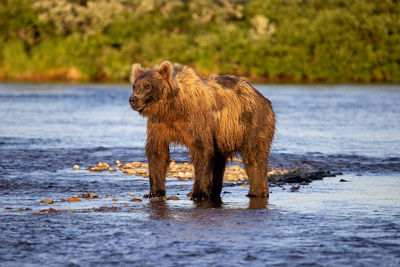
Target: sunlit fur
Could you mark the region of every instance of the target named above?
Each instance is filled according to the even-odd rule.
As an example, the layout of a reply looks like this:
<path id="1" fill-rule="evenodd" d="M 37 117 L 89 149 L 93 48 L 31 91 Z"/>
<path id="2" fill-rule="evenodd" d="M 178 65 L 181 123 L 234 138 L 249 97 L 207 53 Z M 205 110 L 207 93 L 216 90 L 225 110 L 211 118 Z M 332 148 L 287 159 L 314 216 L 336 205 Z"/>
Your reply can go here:
<path id="1" fill-rule="evenodd" d="M 158 101 L 149 102 L 140 114 L 148 118 L 146 152 L 149 161 L 150 177 L 150 193 L 148 197 L 165 195 L 165 178 L 169 161 L 169 143 L 187 145 L 195 170 L 195 180 L 191 194 L 192 199 L 200 199 L 219 198 L 222 187 L 222 180 L 227 159 L 237 153 L 242 155 L 245 167 L 250 183 L 249 196 L 262 197 L 268 197 L 267 174 L 268 156 L 275 129 L 275 117 L 270 101 L 264 97 L 244 79 L 228 76 L 214 75 L 204 78 L 199 77 L 191 67 L 178 65 L 172 66 L 171 62 L 165 62 L 151 70 L 144 71 L 139 64 L 133 65 L 131 76 L 132 87 L 139 86 L 140 80 L 157 81 L 158 88 L 151 88 L 161 94 Z M 134 90 L 132 96 L 136 95 Z"/>

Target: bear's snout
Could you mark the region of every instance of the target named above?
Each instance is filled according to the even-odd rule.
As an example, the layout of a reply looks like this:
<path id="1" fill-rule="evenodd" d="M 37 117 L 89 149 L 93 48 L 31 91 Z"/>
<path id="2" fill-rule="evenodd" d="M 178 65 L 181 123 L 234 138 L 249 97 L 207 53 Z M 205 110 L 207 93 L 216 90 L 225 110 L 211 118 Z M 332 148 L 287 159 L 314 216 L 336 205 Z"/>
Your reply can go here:
<path id="1" fill-rule="evenodd" d="M 131 105 L 137 104 L 139 99 L 137 99 L 139 98 L 135 96 L 131 96 L 129 100 Z"/>
<path id="2" fill-rule="evenodd" d="M 140 101 L 139 97 L 132 95 L 131 97 L 130 95 L 129 101 L 132 109 L 136 111 L 140 111 L 144 108 L 144 104 Z"/>

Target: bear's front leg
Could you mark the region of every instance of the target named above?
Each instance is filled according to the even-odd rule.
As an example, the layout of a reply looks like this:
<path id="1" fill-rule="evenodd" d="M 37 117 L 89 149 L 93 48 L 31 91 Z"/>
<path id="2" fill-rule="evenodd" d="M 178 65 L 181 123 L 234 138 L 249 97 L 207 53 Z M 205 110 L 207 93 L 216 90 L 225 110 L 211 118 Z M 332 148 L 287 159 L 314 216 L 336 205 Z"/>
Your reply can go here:
<path id="1" fill-rule="evenodd" d="M 146 145 L 146 155 L 148 159 L 149 168 L 149 172 L 150 190 L 149 194 L 144 195 L 144 198 L 161 197 L 166 195 L 165 183 L 165 179 L 166 173 L 168 169 L 170 160 L 169 153 L 169 146 L 168 142 L 162 142 L 154 140 L 148 139 Z"/>
<path id="2" fill-rule="evenodd" d="M 191 200 L 207 200 L 211 198 L 212 192 L 212 184 L 214 161 L 214 152 L 212 147 L 206 147 L 202 146 L 199 150 L 199 145 L 195 146 L 197 147 L 189 148 L 192 159 L 193 160 L 195 181 L 193 186 L 192 191 L 189 195 Z"/>

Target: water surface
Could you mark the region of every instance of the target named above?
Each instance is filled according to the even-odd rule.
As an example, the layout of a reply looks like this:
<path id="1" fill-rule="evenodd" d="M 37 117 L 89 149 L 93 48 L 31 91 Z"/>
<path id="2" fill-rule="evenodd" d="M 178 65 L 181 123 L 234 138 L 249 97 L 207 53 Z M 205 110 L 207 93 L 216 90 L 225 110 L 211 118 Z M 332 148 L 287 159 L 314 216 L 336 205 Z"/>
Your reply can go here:
<path id="1" fill-rule="evenodd" d="M 167 196 L 177 195 L 181 200 L 130 202 L 131 198 L 139 198 L 148 191 L 148 182 L 140 177 L 108 172 L 96 173 L 71 168 L 76 164 L 82 166 L 95 165 L 98 161 L 115 162 L 146 161 L 143 150 L 145 139 L 145 120 L 130 109 L 128 102 L 130 91 L 129 85 L 0 84 L 0 266 L 28 266 L 53 265 L 84 266 L 89 264 L 147 266 L 158 264 L 165 266 L 187 265 L 240 266 L 247 264 L 259 266 L 299 265 L 344 266 L 398 266 L 400 262 L 400 105 L 400 86 L 315 86 L 257 85 L 258 89 L 272 101 L 278 120 L 277 135 L 274 141 L 271 158 L 271 165 L 295 166 L 303 163 L 317 169 L 343 172 L 342 176 L 328 178 L 300 187 L 299 192 L 290 192 L 291 185 L 271 187 L 269 203 L 245 198 L 249 187 L 228 183 L 224 184 L 221 203 L 194 203 L 186 198 L 192 183 L 169 179 L 167 183 Z M 80 195 L 85 191 L 100 194 L 100 199 L 85 199 L 80 202 L 60 202 L 61 198 Z M 189 161 L 185 148 L 172 149 L 172 159 Z M 65 213 L 33 215 L 48 207 L 70 211 Z M 89 210 L 103 206 L 121 208 L 100 212 Z M 52 205 L 39 203 L 44 197 L 56 200 Z"/>

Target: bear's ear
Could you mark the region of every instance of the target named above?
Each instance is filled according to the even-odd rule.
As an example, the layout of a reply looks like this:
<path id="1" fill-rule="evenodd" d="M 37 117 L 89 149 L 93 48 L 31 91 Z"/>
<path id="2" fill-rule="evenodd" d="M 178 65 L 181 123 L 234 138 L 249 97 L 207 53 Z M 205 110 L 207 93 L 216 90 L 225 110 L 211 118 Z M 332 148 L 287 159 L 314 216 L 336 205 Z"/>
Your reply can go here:
<path id="1" fill-rule="evenodd" d="M 164 61 L 163 64 L 162 62 L 158 68 L 158 72 L 166 79 L 170 81 L 171 79 L 172 68 L 173 68 L 172 64 L 168 61 Z"/>
<path id="2" fill-rule="evenodd" d="M 134 84 L 135 81 L 138 76 L 144 72 L 140 64 L 138 63 L 134 63 L 136 64 L 133 64 L 131 71 L 130 79 L 130 83 L 133 84 Z"/>

